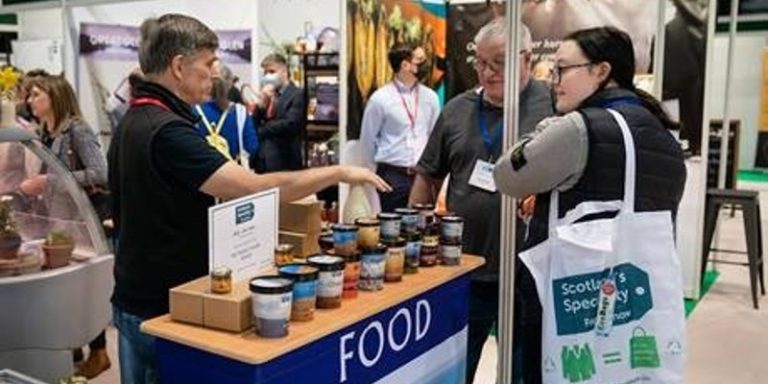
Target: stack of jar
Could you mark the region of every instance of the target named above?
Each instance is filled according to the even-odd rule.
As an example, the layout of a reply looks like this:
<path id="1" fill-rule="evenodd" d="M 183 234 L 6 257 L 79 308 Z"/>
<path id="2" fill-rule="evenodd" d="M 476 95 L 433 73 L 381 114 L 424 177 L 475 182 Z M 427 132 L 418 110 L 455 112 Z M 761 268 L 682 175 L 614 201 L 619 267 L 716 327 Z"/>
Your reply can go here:
<path id="1" fill-rule="evenodd" d="M 462 218 L 451 213 L 447 213 L 443 215 L 438 215 L 439 226 L 440 230 L 439 240 L 440 252 L 440 257 L 443 265 L 454 266 L 459 266 L 462 252 L 462 242 L 464 222 Z"/>

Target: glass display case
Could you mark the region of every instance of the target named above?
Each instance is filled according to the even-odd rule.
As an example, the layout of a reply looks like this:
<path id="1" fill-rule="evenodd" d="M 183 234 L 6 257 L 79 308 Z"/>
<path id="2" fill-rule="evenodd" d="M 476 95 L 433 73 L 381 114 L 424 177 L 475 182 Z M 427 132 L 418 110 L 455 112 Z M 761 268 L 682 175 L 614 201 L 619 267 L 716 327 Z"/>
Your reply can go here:
<path id="1" fill-rule="evenodd" d="M 12 251 L 3 252 L 3 217 L 0 215 L 0 276 L 17 275 L 36 271 L 42 267 L 53 266 L 46 262 L 43 247 L 47 237 L 70 238 L 74 246 L 71 258 L 73 262 L 109 253 L 102 226 L 87 196 L 75 178 L 55 156 L 31 133 L 19 128 L 1 128 L 0 133 L 0 205 L 8 211 L 10 226 L 22 239 L 15 259 Z"/>
<path id="2" fill-rule="evenodd" d="M 0 367 L 12 369 L 53 383 L 73 373 L 72 350 L 84 346 L 103 330 L 111 319 L 110 297 L 113 289 L 113 272 L 114 258 L 110 253 L 102 226 L 83 188 L 84 184 L 30 132 L 19 128 L 0 128 L 0 312 Z M 54 261 L 54 247 L 63 243 L 69 254 Z"/>

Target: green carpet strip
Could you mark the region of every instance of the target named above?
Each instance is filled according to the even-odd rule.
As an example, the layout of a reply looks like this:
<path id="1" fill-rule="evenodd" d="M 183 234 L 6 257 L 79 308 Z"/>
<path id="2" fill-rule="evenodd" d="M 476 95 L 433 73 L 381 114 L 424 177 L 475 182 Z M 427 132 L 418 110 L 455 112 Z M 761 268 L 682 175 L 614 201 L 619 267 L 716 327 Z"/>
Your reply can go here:
<path id="1" fill-rule="evenodd" d="M 686 318 L 690 316 L 694 309 L 704 296 L 709 290 L 717 279 L 720 274 L 716 271 L 711 270 L 706 272 L 702 285 L 701 292 L 699 300 L 685 299 L 685 306 Z"/>

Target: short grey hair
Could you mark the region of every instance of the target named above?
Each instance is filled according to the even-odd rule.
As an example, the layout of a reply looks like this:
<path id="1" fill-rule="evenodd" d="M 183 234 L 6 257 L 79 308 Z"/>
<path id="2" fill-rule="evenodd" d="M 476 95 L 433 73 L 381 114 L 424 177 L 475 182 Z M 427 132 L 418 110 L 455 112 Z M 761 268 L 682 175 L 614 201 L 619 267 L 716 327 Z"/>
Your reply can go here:
<path id="1" fill-rule="evenodd" d="M 477 45 L 497 37 L 506 38 L 506 18 L 502 17 L 497 17 L 483 26 L 476 34 L 474 38 L 474 43 Z M 532 38 L 530 30 L 525 24 L 521 23 L 520 25 L 521 47 L 520 45 L 521 50 L 528 52 L 532 51 Z"/>
<path id="2" fill-rule="evenodd" d="M 140 29 L 141 35 L 139 50 L 139 61 L 141 69 L 145 74 L 158 74 L 163 72 L 169 67 L 172 60 L 175 56 L 180 55 L 187 57 L 204 50 L 211 50 L 215 51 L 218 47 L 218 39 L 215 33 L 199 20 L 185 15 L 177 14 L 166 14 L 158 18 L 149 18 L 143 22 Z"/>

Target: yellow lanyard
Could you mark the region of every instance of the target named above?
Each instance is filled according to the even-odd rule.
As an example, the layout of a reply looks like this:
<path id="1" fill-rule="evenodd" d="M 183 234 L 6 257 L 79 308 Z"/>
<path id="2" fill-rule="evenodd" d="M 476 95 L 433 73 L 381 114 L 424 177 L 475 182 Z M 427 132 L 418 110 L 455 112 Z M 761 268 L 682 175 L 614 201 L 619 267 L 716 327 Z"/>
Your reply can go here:
<path id="1" fill-rule="evenodd" d="M 196 109 L 201 118 L 204 125 L 209 133 L 206 137 L 207 142 L 229 160 L 233 160 L 230 154 L 228 144 L 225 138 L 221 136 L 220 132 L 228 115 L 231 105 L 229 105 L 223 113 L 215 126 L 211 125 L 200 105 L 196 105 Z"/>

